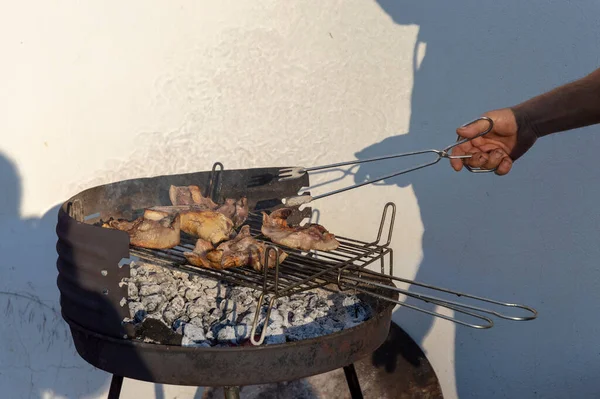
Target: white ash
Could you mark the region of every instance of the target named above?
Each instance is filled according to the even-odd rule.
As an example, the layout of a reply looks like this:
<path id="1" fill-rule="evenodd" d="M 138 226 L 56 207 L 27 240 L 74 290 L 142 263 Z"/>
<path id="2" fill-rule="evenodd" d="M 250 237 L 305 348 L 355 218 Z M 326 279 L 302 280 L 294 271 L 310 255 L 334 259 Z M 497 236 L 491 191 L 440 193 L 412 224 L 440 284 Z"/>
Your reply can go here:
<path id="1" fill-rule="evenodd" d="M 122 280 L 128 284 L 128 305 L 131 318 L 124 321 L 138 325 L 148 318 L 159 320 L 175 332 L 182 335 L 182 346 L 230 346 L 248 344 L 260 292 L 249 288 L 231 285 L 227 283 L 145 263 L 131 263 L 131 278 Z M 317 289 L 287 297 L 279 298 L 271 311 L 264 344 L 277 344 L 322 336 L 355 326 L 371 317 L 371 307 L 352 294 Z M 267 305 L 266 300 L 260 309 L 258 335 L 264 323 Z"/>

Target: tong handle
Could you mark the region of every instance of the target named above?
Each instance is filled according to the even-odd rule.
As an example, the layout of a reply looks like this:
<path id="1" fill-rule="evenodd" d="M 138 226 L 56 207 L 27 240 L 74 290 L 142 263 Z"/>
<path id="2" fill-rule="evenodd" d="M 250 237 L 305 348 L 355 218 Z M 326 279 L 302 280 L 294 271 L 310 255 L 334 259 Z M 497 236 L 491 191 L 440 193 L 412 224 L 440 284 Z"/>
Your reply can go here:
<path id="1" fill-rule="evenodd" d="M 516 321 L 529 321 L 537 318 L 538 312 L 532 307 L 520 304 L 508 303 L 469 294 L 427 284 L 403 278 L 356 267 L 338 270 L 337 283 L 341 290 L 353 289 L 403 306 L 466 326 L 479 329 L 491 328 L 494 323 L 486 314 L 507 320 Z M 414 292 L 376 281 L 379 277 L 408 284 L 473 300 L 507 308 L 518 308 L 530 314 L 526 316 L 511 316 L 492 309 L 441 298 L 431 295 Z M 431 311 L 377 294 L 367 286 L 394 291 L 409 297 L 440 306 L 485 321 L 486 324 L 475 324 L 466 322 Z"/>
<path id="2" fill-rule="evenodd" d="M 462 141 L 459 135 L 455 143 L 441 150 L 430 149 L 371 158 L 360 160 L 355 160 L 320 166 L 306 168 L 302 168 L 302 173 L 318 170 L 333 168 L 342 166 L 358 164 L 402 157 L 432 153 L 437 155 L 435 160 L 410 168 L 405 169 L 391 174 L 326 193 L 313 197 L 309 195 L 302 195 L 285 199 L 289 206 L 297 206 L 311 202 L 315 200 L 337 194 L 369 184 L 371 184 L 436 164 L 442 158 L 446 158 L 451 159 L 455 158 L 462 159 L 472 157 L 468 155 L 453 156 L 448 153 L 452 148 L 479 137 L 483 136 L 491 131 L 494 125 L 492 119 L 488 117 L 480 117 L 462 126 L 467 126 L 481 120 L 486 120 L 489 124 L 487 129 L 479 133 L 474 138 L 463 138 Z M 473 173 L 486 173 L 495 171 L 498 168 L 488 169 L 475 168 L 465 165 L 468 170 Z"/>
<path id="3" fill-rule="evenodd" d="M 472 138 L 463 138 L 459 135 L 457 135 L 457 139 L 455 143 L 445 148 L 444 152 L 448 153 L 451 149 L 457 146 L 482 136 L 490 132 L 493 128 L 494 124 L 492 119 L 488 117 L 480 117 L 476 119 L 463 125 L 462 127 L 468 126 L 478 121 L 483 120 L 487 121 L 489 125 L 487 129 L 481 132 Z M 497 168 L 489 169 L 475 168 L 465 164 L 465 166 L 470 172 L 475 173 L 487 173 L 496 171 Z"/>

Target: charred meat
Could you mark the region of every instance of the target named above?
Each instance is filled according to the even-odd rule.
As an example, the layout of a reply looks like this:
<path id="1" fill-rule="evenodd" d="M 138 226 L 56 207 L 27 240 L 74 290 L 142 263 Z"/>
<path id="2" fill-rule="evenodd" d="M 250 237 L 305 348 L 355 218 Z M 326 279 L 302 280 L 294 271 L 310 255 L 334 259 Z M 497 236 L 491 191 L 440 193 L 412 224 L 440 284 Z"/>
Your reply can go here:
<path id="1" fill-rule="evenodd" d="M 246 197 L 242 197 L 235 202 L 235 213 L 233 217 L 234 226 L 238 227 L 242 225 L 246 220 L 248 216 L 249 210 L 247 199 Z"/>
<path id="2" fill-rule="evenodd" d="M 314 250 L 328 251 L 337 249 L 340 245 L 333 234 L 329 233 L 323 226 L 316 224 L 308 224 L 304 226 L 292 227 L 288 226 L 286 219 L 291 215 L 293 209 L 287 208 L 280 208 L 269 215 L 263 212 L 263 221 L 261 229 L 262 234 L 271 239 L 274 243 L 305 251 Z"/>
<path id="3" fill-rule="evenodd" d="M 177 213 L 181 216 L 181 231 L 201 239 L 208 241 L 214 245 L 231 238 L 234 233 L 234 226 L 232 221 L 221 213 L 212 211 L 201 211 L 190 210 Z"/>
<path id="4" fill-rule="evenodd" d="M 127 232 L 130 238 L 130 244 L 139 247 L 154 249 L 166 249 L 176 247 L 180 242 L 180 235 L 181 219 L 179 215 L 174 215 L 167 212 L 162 212 L 154 210 L 146 210 L 143 216 L 133 221 L 129 221 L 122 219 L 111 219 L 107 222 L 103 223 L 102 227 L 115 229 Z"/>
<path id="5" fill-rule="evenodd" d="M 192 186 L 171 186 L 169 192 L 169 196 L 173 206 L 178 208 L 188 206 L 195 210 L 209 210 L 218 212 L 222 214 L 233 221 L 236 228 L 242 225 L 248 217 L 248 208 L 247 199 L 243 197 L 237 200 L 228 198 L 222 206 L 217 204 L 207 197 L 203 197 L 199 187 L 191 185 Z"/>
<path id="6" fill-rule="evenodd" d="M 222 254 L 217 256 L 221 258 L 220 261 L 223 268 L 242 266 L 247 265 L 260 272 L 266 263 L 270 269 L 276 266 L 276 255 L 275 251 L 269 251 L 269 257 L 266 259 L 267 246 L 262 242 L 255 240 L 250 234 L 249 226 L 243 226 L 238 235 L 233 239 L 220 244 L 215 251 L 216 253 L 220 252 Z M 280 265 L 287 257 L 287 253 L 279 251 L 279 261 Z"/>
<path id="7" fill-rule="evenodd" d="M 198 239 L 195 246 L 193 251 L 188 252 L 184 252 L 184 256 L 185 256 L 189 263 L 195 266 L 207 268 L 220 268 L 219 265 L 213 265 L 208 259 L 206 254 L 214 249 L 213 245 L 208 241 L 202 239 Z"/>
<path id="8" fill-rule="evenodd" d="M 212 210 L 216 209 L 219 206 L 207 197 L 203 197 L 200 188 L 197 186 L 192 185 L 188 186 L 175 186 L 171 185 L 169 191 L 169 197 L 173 206 L 186 205 L 200 205 Z"/>
<path id="9" fill-rule="evenodd" d="M 184 253 L 188 261 L 193 265 L 201 267 L 217 269 L 224 269 L 235 267 L 249 266 L 258 271 L 262 270 L 265 264 L 270 268 L 276 267 L 276 251 L 269 251 L 268 260 L 266 256 L 267 249 L 265 243 L 255 240 L 250 234 L 249 226 L 243 226 L 238 235 L 234 238 L 228 241 L 221 243 L 215 250 L 209 242 L 199 239 L 193 251 Z M 288 255 L 280 249 L 279 254 L 279 263 L 282 263 Z"/>

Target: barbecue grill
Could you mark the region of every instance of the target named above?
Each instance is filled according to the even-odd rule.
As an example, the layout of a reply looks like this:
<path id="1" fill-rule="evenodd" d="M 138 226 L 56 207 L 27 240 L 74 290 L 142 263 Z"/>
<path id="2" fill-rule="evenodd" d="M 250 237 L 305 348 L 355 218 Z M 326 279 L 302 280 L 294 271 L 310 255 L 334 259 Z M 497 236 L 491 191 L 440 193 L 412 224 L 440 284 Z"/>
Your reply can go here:
<path id="1" fill-rule="evenodd" d="M 308 175 L 292 180 L 277 180 L 279 168 L 261 168 L 227 171 L 221 163 L 216 163 L 211 171 L 127 180 L 91 188 L 72 197 L 60 207 L 57 224 L 58 280 L 62 316 L 68 324 L 78 353 L 89 363 L 114 375 L 108 398 L 118 398 L 123 377 L 165 384 L 226 387 L 227 397 L 235 397 L 238 386 L 288 381 L 322 373 L 344 367 L 353 399 L 362 397 L 353 363 L 376 350 L 385 340 L 389 332 L 392 310 L 398 304 L 474 328 L 489 328 L 493 326 L 491 315 L 510 320 L 531 320 L 538 314 L 527 306 L 505 303 L 445 289 L 393 276 L 393 254 L 391 243 L 396 209 L 393 203 L 385 203 L 376 239 L 370 242 L 336 235 L 341 247 L 331 252 L 291 250 L 271 243 L 260 234 L 261 211 L 269 212 L 284 206 L 281 199 L 296 196 L 301 188 L 309 186 Z M 207 348 L 141 342 L 135 327 L 125 321 L 130 315 L 126 306 L 127 286 L 121 282 L 130 276 L 130 264 L 138 260 L 254 289 L 260 292 L 258 309 L 266 305 L 266 317 L 262 326 L 258 310 L 253 320 L 250 345 Z M 247 222 L 253 236 L 268 243 L 268 251 L 286 251 L 289 255 L 282 263 L 259 272 L 246 268 L 218 270 L 195 267 L 186 262 L 183 251 L 192 249 L 195 242 L 183 238 L 179 246 L 168 250 L 151 250 L 131 246 L 127 232 L 99 227 L 96 222 L 112 218 L 134 219 L 146 208 L 169 203 L 168 191 L 171 185 L 179 186 L 198 185 L 215 201 L 242 196 L 247 196 L 250 213 Z M 275 300 L 320 287 L 332 291 L 352 291 L 373 309 L 373 316 L 358 325 L 335 333 L 293 342 L 265 345 L 266 324 Z M 510 316 L 489 309 L 397 288 L 395 281 L 505 307 L 520 308 L 532 314 L 527 316 Z M 400 302 L 399 294 L 419 299 L 480 320 L 483 324 L 464 321 Z M 294 225 L 311 217 L 312 209 L 295 207 L 288 221 Z"/>

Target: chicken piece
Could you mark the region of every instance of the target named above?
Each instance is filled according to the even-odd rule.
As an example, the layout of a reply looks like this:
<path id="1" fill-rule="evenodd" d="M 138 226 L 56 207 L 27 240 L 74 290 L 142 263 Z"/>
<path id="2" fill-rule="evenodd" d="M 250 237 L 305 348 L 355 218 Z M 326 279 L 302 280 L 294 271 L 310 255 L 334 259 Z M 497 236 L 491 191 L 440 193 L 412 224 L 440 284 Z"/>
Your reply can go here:
<path id="1" fill-rule="evenodd" d="M 249 266 L 258 271 L 262 270 L 265 263 L 267 263 L 269 268 L 274 268 L 276 264 L 276 251 L 269 251 L 268 262 L 265 258 L 267 247 L 263 242 L 258 241 L 251 236 L 249 226 L 245 225 L 240 231 L 236 237 L 231 240 L 222 243 L 213 251 L 208 252 L 206 257 L 211 265 L 220 264 L 220 268 L 224 269 L 232 267 Z M 280 250 L 279 253 L 279 265 L 287 258 L 288 254 Z"/>
<path id="2" fill-rule="evenodd" d="M 148 209 L 161 212 L 165 212 L 171 214 L 175 214 L 184 212 L 189 211 L 211 211 L 214 209 L 208 208 L 206 205 L 195 204 L 189 205 L 167 206 L 155 206 Z"/>
<path id="3" fill-rule="evenodd" d="M 102 227 L 115 229 L 127 232 L 130 238 L 130 244 L 139 247 L 154 249 L 166 249 L 176 247 L 180 242 L 180 235 L 181 219 L 179 215 L 174 215 L 164 212 L 150 210 L 146 210 L 143 216 L 133 221 L 129 221 L 122 219 L 112 219 L 102 225 Z"/>
<path id="4" fill-rule="evenodd" d="M 214 245 L 231 238 L 234 233 L 232 221 L 221 213 L 213 211 L 200 211 L 191 210 L 180 212 L 181 220 L 181 230 L 191 235 L 210 242 Z"/>
<path id="5" fill-rule="evenodd" d="M 232 219 L 236 228 L 242 225 L 246 220 L 248 216 L 249 211 L 247 197 L 243 197 L 236 201 L 235 206 L 235 214 Z"/>
<path id="6" fill-rule="evenodd" d="M 216 209 L 216 212 L 222 213 L 225 216 L 233 220 L 233 219 L 236 214 L 236 201 L 233 199 L 226 199 L 225 204 L 222 205 Z"/>
<path id="7" fill-rule="evenodd" d="M 203 196 L 199 187 L 194 185 L 186 186 L 175 186 L 171 185 L 169 191 L 169 196 L 171 201 L 174 206 L 185 205 L 201 205 L 206 207 L 207 209 L 214 210 L 219 207 L 212 199 Z"/>
<path id="8" fill-rule="evenodd" d="M 222 213 L 233 221 L 236 228 L 242 225 L 246 220 L 248 216 L 249 209 L 248 208 L 247 197 L 243 197 L 237 200 L 227 198 L 224 204 L 215 211 Z"/>
<path id="9" fill-rule="evenodd" d="M 304 226 L 292 227 L 288 226 L 286 219 L 292 214 L 292 208 L 281 208 L 268 215 L 263 211 L 263 221 L 261 229 L 262 234 L 271 239 L 274 243 L 305 251 L 314 250 L 328 251 L 337 249 L 340 245 L 333 234 L 329 233 L 323 226 L 316 224 L 307 224 Z"/>
<path id="10" fill-rule="evenodd" d="M 225 200 L 225 204 L 219 205 L 207 197 L 203 197 L 198 186 L 171 186 L 169 192 L 169 196 L 173 206 L 171 207 L 155 207 L 152 209 L 168 210 L 168 208 L 172 211 L 183 211 L 187 208 L 193 210 L 211 210 L 221 213 L 234 222 L 234 227 L 237 228 L 243 224 L 246 220 L 249 212 L 247 198 L 243 197 L 237 200 L 229 198 Z"/>
<path id="11" fill-rule="evenodd" d="M 195 266 L 213 269 L 217 269 L 220 268 L 220 263 L 214 264 L 210 262 L 206 256 L 208 252 L 214 250 L 213 245 L 208 241 L 202 239 L 198 239 L 195 246 L 193 251 L 183 253 L 189 263 Z"/>

